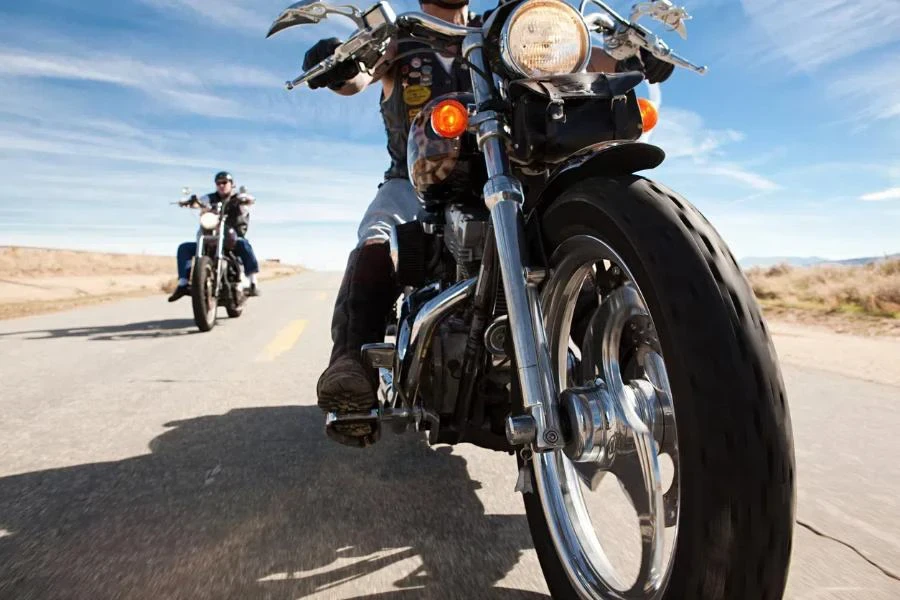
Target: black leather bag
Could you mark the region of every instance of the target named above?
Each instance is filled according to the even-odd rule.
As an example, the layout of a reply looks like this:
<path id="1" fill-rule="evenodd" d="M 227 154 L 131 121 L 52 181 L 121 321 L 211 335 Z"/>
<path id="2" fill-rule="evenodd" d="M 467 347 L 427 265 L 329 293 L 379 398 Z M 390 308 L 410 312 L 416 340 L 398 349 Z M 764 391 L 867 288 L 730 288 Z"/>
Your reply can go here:
<path id="1" fill-rule="evenodd" d="M 512 115 L 513 143 L 511 158 L 521 164 L 532 165 L 537 163 L 554 164 L 589 146 L 610 140 L 634 140 L 640 137 L 642 130 L 640 111 L 634 89 L 644 78 L 638 71 L 618 74 L 584 73 L 512 81 L 509 86 L 509 99 L 513 107 Z"/>

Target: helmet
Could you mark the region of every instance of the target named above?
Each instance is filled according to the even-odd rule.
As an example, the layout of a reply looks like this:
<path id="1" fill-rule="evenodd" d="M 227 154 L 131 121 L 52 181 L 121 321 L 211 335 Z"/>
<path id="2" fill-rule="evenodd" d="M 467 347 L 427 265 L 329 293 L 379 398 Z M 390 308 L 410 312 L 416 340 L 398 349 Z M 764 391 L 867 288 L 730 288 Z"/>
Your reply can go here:
<path id="1" fill-rule="evenodd" d="M 454 93 L 435 98 L 423 107 L 411 124 L 407 149 L 407 163 L 410 180 L 418 195 L 427 206 L 451 201 L 462 204 L 479 203 L 481 190 L 487 178 L 484 163 L 480 156 L 474 136 L 468 132 L 458 138 L 448 139 L 438 136 L 431 127 L 431 115 L 435 106 L 442 100 L 456 99 L 464 105 L 474 103 L 472 93 Z"/>
<path id="2" fill-rule="evenodd" d="M 222 172 L 217 173 L 214 178 L 214 182 L 218 182 L 218 181 L 223 179 L 228 181 L 232 183 L 234 182 L 233 176 L 229 172 L 225 171 L 220 171 Z"/>

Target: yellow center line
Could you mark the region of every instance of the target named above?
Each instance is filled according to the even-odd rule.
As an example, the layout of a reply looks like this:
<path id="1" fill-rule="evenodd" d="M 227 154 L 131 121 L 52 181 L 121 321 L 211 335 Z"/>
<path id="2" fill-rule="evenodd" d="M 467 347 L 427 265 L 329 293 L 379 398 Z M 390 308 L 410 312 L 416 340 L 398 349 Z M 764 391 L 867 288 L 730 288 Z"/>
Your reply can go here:
<path id="1" fill-rule="evenodd" d="M 307 324 L 307 320 L 295 320 L 279 332 L 276 336 L 266 347 L 258 360 L 271 361 L 292 349 L 302 334 Z"/>

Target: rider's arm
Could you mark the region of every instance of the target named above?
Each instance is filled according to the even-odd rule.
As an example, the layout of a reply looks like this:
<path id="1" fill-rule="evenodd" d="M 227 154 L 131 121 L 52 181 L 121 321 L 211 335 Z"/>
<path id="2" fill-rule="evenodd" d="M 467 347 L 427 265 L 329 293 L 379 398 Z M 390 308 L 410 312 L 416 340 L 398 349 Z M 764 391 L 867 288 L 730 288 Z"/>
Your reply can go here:
<path id="1" fill-rule="evenodd" d="M 607 73 L 616 73 L 617 61 L 601 48 L 593 46 L 587 69 L 588 72 Z"/>
<path id="2" fill-rule="evenodd" d="M 660 83 L 666 81 L 671 75 L 674 70 L 674 65 L 656 58 L 649 52 L 642 48 L 639 55 L 624 61 L 617 61 L 601 48 L 593 47 L 587 70 L 591 72 L 614 73 L 619 71 L 634 70 L 641 70 L 649 83 Z"/>
<path id="3" fill-rule="evenodd" d="M 397 46 L 396 42 L 392 42 L 383 56 L 374 66 L 372 70 L 373 74 L 359 73 L 353 78 L 345 82 L 343 86 L 337 89 L 331 88 L 334 92 L 344 96 L 352 96 L 364 90 L 373 83 L 381 81 L 386 85 L 392 86 L 392 82 L 390 74 L 390 69 L 393 59 L 397 52 Z"/>

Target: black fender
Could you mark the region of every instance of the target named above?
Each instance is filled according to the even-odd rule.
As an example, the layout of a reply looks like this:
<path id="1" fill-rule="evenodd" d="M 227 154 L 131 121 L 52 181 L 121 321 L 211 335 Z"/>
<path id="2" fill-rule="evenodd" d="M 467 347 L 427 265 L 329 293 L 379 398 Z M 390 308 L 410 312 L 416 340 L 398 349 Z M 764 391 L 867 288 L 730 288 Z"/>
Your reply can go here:
<path id="1" fill-rule="evenodd" d="M 582 179 L 599 176 L 617 176 L 630 175 L 643 170 L 652 169 L 660 165 L 665 158 L 665 153 L 660 147 L 644 142 L 624 140 L 600 144 L 580 152 L 563 162 L 551 173 L 539 192 L 532 198 L 526 199 L 525 213 L 530 221 L 545 210 L 548 204 L 561 193 L 563 189 Z"/>

